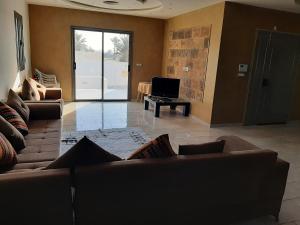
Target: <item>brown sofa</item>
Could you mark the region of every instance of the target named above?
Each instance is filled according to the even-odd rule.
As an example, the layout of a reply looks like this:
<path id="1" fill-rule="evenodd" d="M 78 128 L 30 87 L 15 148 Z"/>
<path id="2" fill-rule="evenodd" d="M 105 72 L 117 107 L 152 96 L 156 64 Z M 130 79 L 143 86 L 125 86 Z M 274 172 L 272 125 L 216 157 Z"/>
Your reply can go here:
<path id="1" fill-rule="evenodd" d="M 52 113 L 50 111 L 47 115 L 49 116 L 47 118 L 43 115 L 36 114 L 35 112 L 38 112 L 40 107 L 45 109 L 42 110 L 45 111 L 50 108 L 47 106 L 48 105 L 37 105 L 35 104 L 41 103 L 55 106 L 56 105 L 60 106 L 60 115 L 62 115 L 64 103 L 64 101 L 62 98 L 62 89 L 60 88 L 48 88 L 44 87 L 43 89 L 43 93 L 44 99 L 38 100 L 29 100 L 24 97 L 22 91 L 23 87 L 22 87 L 18 94 L 23 100 L 26 104 L 31 104 L 33 109 L 34 115 L 32 115 L 32 118 L 37 119 L 44 120 L 42 119 L 55 119 L 55 117 L 51 117 Z M 27 83 L 26 88 L 30 84 L 31 84 L 33 88 L 31 91 L 37 87 L 33 86 L 40 84 L 29 77 L 28 79 L 24 80 L 24 83 Z M 51 108 L 50 109 L 56 110 L 59 108 L 57 107 Z M 41 96 L 39 93 L 38 96 L 39 94 L 41 98 Z"/>
<path id="2" fill-rule="evenodd" d="M 186 156 L 177 156 L 173 158 L 157 160 L 135 160 L 116 162 L 99 166 L 77 168 L 75 175 L 76 194 L 74 203 L 75 215 L 75 225 L 93 225 L 97 224 L 114 225 L 137 225 L 141 224 L 150 225 L 163 225 L 167 224 L 178 225 L 195 224 L 218 225 L 230 224 L 237 221 L 268 215 L 278 217 L 285 188 L 289 164 L 278 159 L 276 152 L 256 149 L 247 151 L 235 151 L 226 153 Z"/>
<path id="3" fill-rule="evenodd" d="M 27 138 L 27 148 L 18 155 L 19 162 L 12 170 L 0 175 L 1 210 L 1 224 L 10 225 L 95 225 L 99 224 L 108 225 L 141 225 L 158 225 L 227 224 L 237 221 L 267 215 L 278 217 L 285 188 L 289 164 L 277 158 L 277 153 L 267 150 L 262 150 L 255 146 L 236 137 L 220 137 L 226 140 L 225 153 L 215 153 L 199 155 L 185 156 L 181 155 L 166 159 L 128 160 L 92 166 L 76 168 L 71 175 L 68 169 L 40 170 L 59 156 L 59 147 L 61 127 L 60 115 L 57 111 L 55 120 L 33 120 L 29 123 L 30 133 Z M 40 115 L 47 114 L 39 105 L 33 106 L 29 104 L 31 110 L 41 110 Z"/>

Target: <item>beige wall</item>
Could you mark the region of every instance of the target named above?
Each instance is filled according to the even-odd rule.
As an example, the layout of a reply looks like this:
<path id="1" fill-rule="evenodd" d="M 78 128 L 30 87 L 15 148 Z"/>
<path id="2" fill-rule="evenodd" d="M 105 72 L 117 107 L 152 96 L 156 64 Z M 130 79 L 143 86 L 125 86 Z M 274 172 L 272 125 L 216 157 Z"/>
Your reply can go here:
<path id="1" fill-rule="evenodd" d="M 0 47 L 1 51 L 0 58 L 0 100 L 5 100 L 7 96 L 8 90 L 11 88 L 17 89 L 19 85 L 23 80 L 26 75 L 30 72 L 30 53 L 28 13 L 28 7 L 24 0 L 0 0 L 0 26 L 1 30 L 0 39 Z M 17 11 L 23 17 L 23 21 L 24 37 L 25 47 L 26 67 L 24 71 L 18 72 L 17 66 L 15 34 L 14 11 Z"/>
<path id="2" fill-rule="evenodd" d="M 196 116 L 205 122 L 210 123 L 211 119 L 213 104 L 215 85 L 218 63 L 220 45 L 222 29 L 224 9 L 225 2 L 215 5 L 192 12 L 182 15 L 173 18 L 166 21 L 164 47 L 163 67 L 162 74 L 167 74 L 167 65 L 166 61 L 167 59 L 168 33 L 172 30 L 176 30 L 185 28 L 189 28 L 197 26 L 203 26 L 212 25 L 211 40 L 209 53 L 208 60 L 208 66 L 207 71 L 205 88 L 204 99 L 203 103 L 199 101 L 192 102 L 192 114 Z"/>
<path id="3" fill-rule="evenodd" d="M 162 55 L 163 44 L 164 22 L 163 20 L 103 13 L 53 7 L 49 7 L 33 5 L 29 5 L 31 40 L 32 68 L 37 68 L 48 73 L 56 74 L 60 82 L 63 89 L 63 96 L 65 100 L 72 100 L 72 82 L 71 57 L 71 26 L 79 26 L 95 28 L 112 29 L 129 31 L 133 31 L 133 55 L 132 76 L 131 83 L 132 89 L 131 97 L 136 98 L 137 86 L 139 81 L 150 81 L 153 76 L 161 73 Z M 143 64 L 143 67 L 136 67 L 135 64 Z"/>
<path id="4" fill-rule="evenodd" d="M 275 25 L 278 31 L 283 32 L 295 33 L 300 34 L 300 14 L 296 14 L 272 10 L 227 2 L 225 8 L 224 21 L 221 45 L 218 71 L 214 103 L 212 123 L 218 124 L 229 123 L 242 123 L 244 119 L 244 115 L 246 108 L 250 76 L 242 78 L 237 76 L 238 70 L 238 65 L 242 63 L 251 65 L 253 50 L 255 46 L 256 34 L 256 29 L 273 30 Z M 291 110 L 291 120 L 300 119 L 300 88 L 296 88 L 293 101 L 293 106 Z M 297 87 L 300 87 L 300 77 L 297 82 Z"/>

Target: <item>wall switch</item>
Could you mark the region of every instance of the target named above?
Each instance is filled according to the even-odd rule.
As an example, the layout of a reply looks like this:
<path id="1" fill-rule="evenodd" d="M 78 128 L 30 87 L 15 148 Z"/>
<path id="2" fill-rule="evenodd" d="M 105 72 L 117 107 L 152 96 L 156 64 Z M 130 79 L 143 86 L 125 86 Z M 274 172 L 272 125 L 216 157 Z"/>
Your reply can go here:
<path id="1" fill-rule="evenodd" d="M 244 73 L 238 73 L 238 77 L 245 77 L 247 75 Z"/>
<path id="2" fill-rule="evenodd" d="M 144 65 L 139 63 L 135 65 L 138 67 L 142 67 Z"/>
<path id="3" fill-rule="evenodd" d="M 248 71 L 248 64 L 239 64 L 239 73 L 247 73 Z"/>
<path id="4" fill-rule="evenodd" d="M 190 70 L 190 68 L 188 67 L 183 67 L 183 71 L 185 72 L 189 72 Z"/>

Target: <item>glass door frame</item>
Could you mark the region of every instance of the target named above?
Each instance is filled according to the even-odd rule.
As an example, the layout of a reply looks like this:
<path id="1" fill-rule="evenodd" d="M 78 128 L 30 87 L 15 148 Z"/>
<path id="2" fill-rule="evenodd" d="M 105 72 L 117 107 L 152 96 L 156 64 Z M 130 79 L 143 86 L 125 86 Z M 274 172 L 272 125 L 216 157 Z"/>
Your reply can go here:
<path id="1" fill-rule="evenodd" d="M 130 31 L 118 30 L 109 29 L 95 28 L 76 26 L 71 26 L 71 60 L 72 82 L 72 97 L 73 101 L 78 102 L 94 101 L 95 102 L 120 102 L 129 101 L 131 100 L 130 95 L 131 97 L 131 75 L 132 71 L 133 53 L 133 32 Z M 101 71 L 102 69 L 102 73 L 101 77 L 102 77 L 101 99 L 96 99 L 98 100 L 92 99 L 88 99 L 80 100 L 76 99 L 76 76 L 75 47 L 75 32 L 76 30 L 100 32 L 102 32 L 102 58 L 101 62 L 102 66 Z M 128 86 L 127 99 L 104 99 L 104 33 L 108 33 L 125 34 L 129 35 L 129 52 L 128 73 Z"/>

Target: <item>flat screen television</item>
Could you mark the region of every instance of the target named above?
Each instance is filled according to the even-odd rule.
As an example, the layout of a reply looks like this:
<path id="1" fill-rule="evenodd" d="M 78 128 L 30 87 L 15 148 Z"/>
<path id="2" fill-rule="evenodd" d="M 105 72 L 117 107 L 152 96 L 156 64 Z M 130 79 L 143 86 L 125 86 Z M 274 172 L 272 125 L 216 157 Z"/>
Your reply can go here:
<path id="1" fill-rule="evenodd" d="M 175 79 L 158 77 L 154 77 L 152 80 L 152 96 L 170 98 L 177 98 L 179 97 L 180 79 Z"/>

